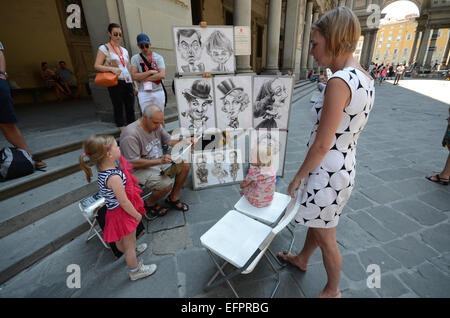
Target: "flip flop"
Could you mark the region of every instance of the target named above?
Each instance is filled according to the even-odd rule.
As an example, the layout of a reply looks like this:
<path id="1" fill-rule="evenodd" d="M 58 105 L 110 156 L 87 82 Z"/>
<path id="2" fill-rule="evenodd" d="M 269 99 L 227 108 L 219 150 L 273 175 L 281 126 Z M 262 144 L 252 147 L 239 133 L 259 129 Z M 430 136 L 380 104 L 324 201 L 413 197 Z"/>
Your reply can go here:
<path id="1" fill-rule="evenodd" d="M 165 200 L 165 202 L 171 206 L 171 208 L 184 212 L 187 212 L 189 210 L 189 206 L 185 203 L 183 203 L 179 200 L 173 201 L 169 201 L 167 197 Z M 177 205 L 180 204 L 181 204 L 181 207 Z"/>
<path id="2" fill-rule="evenodd" d="M 425 178 L 429 180 L 429 181 L 437 183 L 443 185 L 449 185 L 449 179 L 446 179 L 440 178 L 439 174 L 434 175 L 436 176 L 428 176 Z M 431 178 L 435 177 L 438 180 L 434 180 Z"/>
<path id="3" fill-rule="evenodd" d="M 288 261 L 284 259 L 280 256 L 277 253 L 277 256 L 276 256 L 278 260 L 279 260 L 283 267 L 288 265 L 292 265 L 293 266 L 295 265 L 292 264 Z M 287 251 L 282 251 L 282 254 L 286 256 L 290 253 Z M 306 272 L 307 271 L 300 268 L 297 266 L 295 266 L 298 269 L 302 272 Z"/>
<path id="4" fill-rule="evenodd" d="M 35 161 L 34 159 L 35 167 L 36 169 L 41 170 L 47 168 L 47 164 L 40 160 L 36 159 Z"/>

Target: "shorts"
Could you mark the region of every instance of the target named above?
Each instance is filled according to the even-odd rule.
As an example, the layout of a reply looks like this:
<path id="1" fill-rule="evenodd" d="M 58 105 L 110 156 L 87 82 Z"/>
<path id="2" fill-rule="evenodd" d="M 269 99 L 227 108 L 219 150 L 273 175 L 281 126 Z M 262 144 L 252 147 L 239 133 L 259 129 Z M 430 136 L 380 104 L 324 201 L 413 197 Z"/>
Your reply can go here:
<path id="1" fill-rule="evenodd" d="M 144 185 L 151 190 L 162 190 L 172 185 L 172 178 L 173 178 L 180 173 L 183 166 L 183 162 L 181 162 L 170 166 L 162 175 L 161 173 L 160 166 L 156 166 L 143 169 L 137 169 L 132 173 L 139 179 L 139 184 Z"/>
<path id="2" fill-rule="evenodd" d="M 165 98 L 164 89 L 163 91 L 162 89 L 157 91 L 151 92 L 143 91 L 145 92 L 139 92 L 138 95 L 139 104 L 142 112 L 143 113 L 146 106 L 154 104 L 160 107 L 161 111 L 164 113 Z"/>
<path id="3" fill-rule="evenodd" d="M 0 78 L 0 124 L 16 124 L 18 121 L 14 108 L 10 89 L 8 84 L 6 80 Z"/>

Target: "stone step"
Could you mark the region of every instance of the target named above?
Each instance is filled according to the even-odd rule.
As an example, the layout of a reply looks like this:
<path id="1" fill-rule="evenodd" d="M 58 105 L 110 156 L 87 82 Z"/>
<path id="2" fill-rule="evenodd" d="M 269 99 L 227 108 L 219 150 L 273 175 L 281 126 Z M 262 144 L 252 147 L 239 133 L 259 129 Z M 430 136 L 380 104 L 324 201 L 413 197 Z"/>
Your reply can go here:
<path id="1" fill-rule="evenodd" d="M 5 237 L 0 239 L 0 249 L 2 252 L 0 258 L 0 284 L 5 282 L 40 260 L 54 252 L 75 238 L 86 232 L 90 227 L 82 215 L 78 207 L 78 202 L 76 202 L 60 210 Z"/>
<path id="2" fill-rule="evenodd" d="M 88 184 L 83 170 L 77 172 L 19 194 L 1 202 L 0 227 L 0 239 L 17 231 L 61 209 L 90 195 L 98 190 L 96 178 Z M 93 167 L 93 174 L 96 175 L 95 167 Z"/>

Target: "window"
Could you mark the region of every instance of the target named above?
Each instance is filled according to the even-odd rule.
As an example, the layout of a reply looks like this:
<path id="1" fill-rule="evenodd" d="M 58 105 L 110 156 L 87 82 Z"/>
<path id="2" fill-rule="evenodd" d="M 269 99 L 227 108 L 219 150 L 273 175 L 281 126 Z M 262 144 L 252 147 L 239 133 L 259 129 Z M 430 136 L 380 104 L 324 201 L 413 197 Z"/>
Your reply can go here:
<path id="1" fill-rule="evenodd" d="M 401 36 L 397 36 L 396 39 L 396 41 L 400 41 L 401 40 Z"/>
<path id="2" fill-rule="evenodd" d="M 406 40 L 407 38 L 407 40 L 411 40 L 411 33 L 408 33 Z"/>
<path id="3" fill-rule="evenodd" d="M 383 37 L 380 37 L 378 41 L 379 43 L 383 42 Z"/>
<path id="4" fill-rule="evenodd" d="M 385 55 L 388 55 L 389 54 L 389 50 L 385 50 Z"/>
<path id="5" fill-rule="evenodd" d="M 386 44 L 386 48 L 390 48 L 391 46 L 391 44 Z"/>
<path id="6" fill-rule="evenodd" d="M 403 51 L 403 55 L 407 55 L 408 53 L 408 48 L 404 48 Z"/>
<path id="7" fill-rule="evenodd" d="M 378 48 L 382 48 L 382 44 L 380 44 L 376 47 Z"/>
<path id="8" fill-rule="evenodd" d="M 378 50 L 376 52 L 376 56 L 379 56 L 381 52 L 382 51 Z"/>
<path id="9" fill-rule="evenodd" d="M 402 33 L 402 30 L 401 29 L 397 32 Z"/>
<path id="10" fill-rule="evenodd" d="M 387 39 L 388 42 L 392 41 L 392 36 L 389 36 Z"/>
<path id="11" fill-rule="evenodd" d="M 389 31 L 389 34 L 392 34 L 392 31 Z"/>
<path id="12" fill-rule="evenodd" d="M 398 53 L 398 49 L 394 49 L 393 54 L 397 54 Z"/>
<path id="13" fill-rule="evenodd" d="M 355 50 L 355 54 L 359 55 L 361 50 L 357 49 L 359 50 Z"/>
<path id="14" fill-rule="evenodd" d="M 399 45 L 398 41 L 395 46 L 398 47 Z"/>

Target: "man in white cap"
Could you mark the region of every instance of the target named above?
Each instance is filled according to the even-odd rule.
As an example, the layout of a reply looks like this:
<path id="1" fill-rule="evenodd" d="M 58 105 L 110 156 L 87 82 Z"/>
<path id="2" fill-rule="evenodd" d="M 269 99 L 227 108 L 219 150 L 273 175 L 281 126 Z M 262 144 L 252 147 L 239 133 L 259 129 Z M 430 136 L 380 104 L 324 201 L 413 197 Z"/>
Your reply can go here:
<path id="1" fill-rule="evenodd" d="M 166 101 L 166 97 L 162 81 L 165 79 L 165 64 L 162 56 L 151 50 L 151 43 L 149 37 L 145 34 L 142 33 L 137 36 L 137 45 L 140 49 L 141 53 L 134 55 L 131 59 L 131 75 L 133 79 L 138 82 L 138 95 L 139 105 L 143 114 L 145 107 L 153 104 L 158 105 L 163 113 Z"/>

